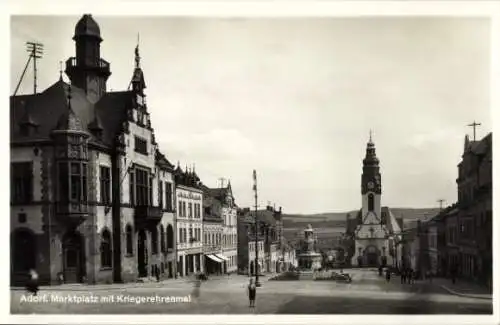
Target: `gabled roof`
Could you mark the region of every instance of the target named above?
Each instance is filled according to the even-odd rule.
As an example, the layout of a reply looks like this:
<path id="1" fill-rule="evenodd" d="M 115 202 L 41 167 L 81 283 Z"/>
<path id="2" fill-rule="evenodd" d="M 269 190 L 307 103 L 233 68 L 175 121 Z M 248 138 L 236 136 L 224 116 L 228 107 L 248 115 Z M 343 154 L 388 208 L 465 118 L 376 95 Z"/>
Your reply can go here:
<path id="1" fill-rule="evenodd" d="M 10 96 L 10 137 L 11 141 L 50 140 L 50 133 L 56 126 L 61 117 L 68 114 L 67 98 L 69 85 L 61 80 L 58 81 L 42 92 L 37 94 L 16 96 Z M 85 128 L 89 119 L 89 112 L 92 105 L 87 99 L 84 91 L 76 87 L 72 87 L 71 94 L 71 101 L 73 112 L 79 119 Z M 21 135 L 19 123 L 25 117 L 28 112 L 31 120 L 38 122 L 38 127 L 37 132 L 28 137 Z"/>
<path id="2" fill-rule="evenodd" d="M 58 121 L 69 114 L 67 102 L 69 84 L 60 79 L 56 82 L 39 94 L 10 96 L 10 139 L 14 142 L 21 141 L 50 140 L 50 133 L 57 125 Z M 126 118 L 127 109 L 132 105 L 133 93 L 128 91 L 120 92 L 108 92 L 94 105 L 88 100 L 84 90 L 71 85 L 71 109 L 81 123 L 81 128 L 86 131 L 97 123 L 103 128 L 102 143 L 110 147 L 114 146 L 115 136 L 120 130 Z M 27 137 L 20 133 L 20 123 L 26 119 L 27 112 L 29 115 L 29 119 L 38 124 L 37 132 Z"/>
<path id="3" fill-rule="evenodd" d="M 127 111 L 133 104 L 134 93 L 131 91 L 122 91 L 120 92 L 107 92 L 95 105 L 95 111 L 98 115 L 104 127 L 102 139 L 105 144 L 109 146 L 114 146 L 115 137 L 122 128 L 122 123 L 127 120 Z"/>
<path id="4" fill-rule="evenodd" d="M 174 166 L 170 162 L 160 150 L 156 150 L 155 154 L 155 158 L 156 162 L 159 166 L 169 170 L 173 170 Z"/>
<path id="5" fill-rule="evenodd" d="M 386 226 L 389 231 L 395 234 L 397 234 L 401 233 L 402 228 L 402 224 L 399 224 L 402 223 L 402 219 L 399 221 L 394 215 L 388 207 L 382 207 L 382 211 L 386 213 Z"/>

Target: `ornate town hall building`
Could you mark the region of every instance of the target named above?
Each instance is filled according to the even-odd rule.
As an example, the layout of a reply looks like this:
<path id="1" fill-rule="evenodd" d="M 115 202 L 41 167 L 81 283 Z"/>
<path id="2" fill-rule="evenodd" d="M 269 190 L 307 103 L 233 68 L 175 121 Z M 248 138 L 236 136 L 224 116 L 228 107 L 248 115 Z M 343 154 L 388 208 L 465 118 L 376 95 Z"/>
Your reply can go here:
<path id="1" fill-rule="evenodd" d="M 391 212 L 388 207 L 381 207 L 382 186 L 379 160 L 376 155 L 375 146 L 370 133 L 370 138 L 366 150 L 366 155 L 363 161 L 363 170 L 361 178 L 361 187 L 362 207 L 357 216 L 351 235 L 354 240 L 354 249 L 351 259 L 351 264 L 363 266 L 392 265 L 397 259 L 398 253 L 394 244 L 397 239 L 401 234 L 401 227 L 400 223 Z"/>
<path id="2" fill-rule="evenodd" d="M 110 64 L 100 57 L 101 36 L 99 27 L 91 15 L 85 15 L 77 22 L 73 39 L 76 46 L 76 56 L 67 59 L 65 72 L 72 84 L 68 84 L 61 78 L 39 94 L 14 96 L 10 98 L 11 182 L 11 278 L 13 282 L 22 281 L 31 267 L 37 269 L 42 283 L 69 282 L 93 283 L 131 281 L 151 275 L 156 269 L 167 278 L 176 273 L 173 167 L 160 151 L 156 143 L 144 92 L 146 86 L 137 48 L 130 90 L 110 93 L 106 88 L 107 79 L 111 75 Z"/>

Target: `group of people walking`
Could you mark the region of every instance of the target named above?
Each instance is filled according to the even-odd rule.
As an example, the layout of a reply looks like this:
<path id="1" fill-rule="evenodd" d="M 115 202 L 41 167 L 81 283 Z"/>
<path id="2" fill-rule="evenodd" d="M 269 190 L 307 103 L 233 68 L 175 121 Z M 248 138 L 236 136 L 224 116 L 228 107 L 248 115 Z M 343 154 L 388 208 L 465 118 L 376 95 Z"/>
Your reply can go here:
<path id="1" fill-rule="evenodd" d="M 403 268 L 405 269 L 401 269 L 400 272 L 401 284 L 414 284 L 415 282 L 416 276 L 416 272 L 411 268 Z"/>
<path id="2" fill-rule="evenodd" d="M 415 283 L 416 275 L 417 275 L 415 271 L 411 268 L 403 268 L 399 270 L 399 271 L 401 282 L 401 284 L 413 284 Z M 385 268 L 385 278 L 387 282 L 390 282 L 391 278 L 391 272 L 390 268 Z M 379 275 L 382 276 L 384 272 L 384 268 L 381 266 L 379 266 Z"/>

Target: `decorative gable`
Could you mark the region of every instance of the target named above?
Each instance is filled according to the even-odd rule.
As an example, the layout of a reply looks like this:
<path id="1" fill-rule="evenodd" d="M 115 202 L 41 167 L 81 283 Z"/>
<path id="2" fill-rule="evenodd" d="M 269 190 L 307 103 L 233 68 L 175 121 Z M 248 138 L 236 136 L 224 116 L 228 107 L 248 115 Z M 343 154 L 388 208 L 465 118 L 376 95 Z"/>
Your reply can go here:
<path id="1" fill-rule="evenodd" d="M 363 219 L 363 224 L 380 224 L 381 222 L 380 218 L 372 211 L 369 211 L 365 216 Z"/>

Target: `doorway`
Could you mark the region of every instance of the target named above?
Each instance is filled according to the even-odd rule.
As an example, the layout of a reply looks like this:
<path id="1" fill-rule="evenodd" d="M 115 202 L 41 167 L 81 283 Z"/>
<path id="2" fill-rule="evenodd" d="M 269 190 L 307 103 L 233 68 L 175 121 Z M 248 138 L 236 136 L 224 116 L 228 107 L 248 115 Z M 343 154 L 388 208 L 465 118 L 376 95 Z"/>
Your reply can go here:
<path id="1" fill-rule="evenodd" d="M 11 280 L 13 284 L 24 284 L 30 269 L 36 269 L 36 248 L 35 237 L 31 230 L 25 229 L 16 229 L 11 235 Z"/>
<path id="2" fill-rule="evenodd" d="M 365 256 L 366 266 L 373 267 L 378 266 L 379 262 L 379 254 L 378 249 L 374 246 L 368 246 L 365 251 Z"/>
<path id="3" fill-rule="evenodd" d="M 148 273 L 148 263 L 147 242 L 147 237 L 145 232 L 144 229 L 140 229 L 138 233 L 138 276 L 141 277 L 147 277 Z"/>
<path id="4" fill-rule="evenodd" d="M 69 231 L 64 235 L 62 244 L 63 248 L 63 269 L 64 279 L 65 283 L 82 283 L 86 274 L 85 275 L 86 262 L 84 246 L 84 240 L 82 235 L 78 232 L 73 230 Z"/>

